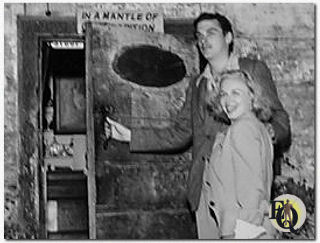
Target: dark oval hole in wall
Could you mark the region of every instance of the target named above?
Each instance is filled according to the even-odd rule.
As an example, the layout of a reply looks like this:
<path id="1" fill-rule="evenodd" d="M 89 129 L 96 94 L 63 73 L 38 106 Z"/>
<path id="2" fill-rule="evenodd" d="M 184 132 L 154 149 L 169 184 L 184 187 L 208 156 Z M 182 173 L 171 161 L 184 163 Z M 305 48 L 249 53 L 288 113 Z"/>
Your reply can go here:
<path id="1" fill-rule="evenodd" d="M 153 46 L 142 45 L 140 46 L 136 46 L 126 47 L 122 53 L 116 58 L 113 64 L 113 68 L 118 75 L 124 79 L 144 86 L 159 87 L 164 87 L 175 83 L 183 79 L 186 73 L 186 68 L 182 59 L 177 55 L 173 53 Z"/>

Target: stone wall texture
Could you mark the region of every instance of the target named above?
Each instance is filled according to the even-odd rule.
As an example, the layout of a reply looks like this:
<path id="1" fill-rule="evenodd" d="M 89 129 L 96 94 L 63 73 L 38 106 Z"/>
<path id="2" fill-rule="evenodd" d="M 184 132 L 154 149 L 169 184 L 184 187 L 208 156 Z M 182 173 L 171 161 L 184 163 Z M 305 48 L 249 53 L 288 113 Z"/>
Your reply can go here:
<path id="1" fill-rule="evenodd" d="M 5 90 L 4 101 L 5 112 L 4 117 L 4 161 L 5 231 L 5 238 L 30 238 L 37 237 L 37 233 L 32 232 L 32 227 L 20 219 L 24 206 L 30 202 L 25 202 L 25 195 L 32 192 L 35 198 L 39 196 L 33 191 L 37 186 L 32 187 L 29 192 L 23 192 L 19 189 L 26 187 L 20 185 L 28 178 L 23 177 L 23 182 L 20 175 L 24 174 L 23 169 L 18 163 L 20 159 L 20 152 L 21 135 L 19 131 L 18 96 L 19 91 L 18 82 L 18 46 L 17 15 L 36 16 L 45 16 L 45 11 L 49 8 L 51 12 L 51 17 L 68 16 L 75 17 L 78 10 L 83 9 L 138 10 L 148 10 L 163 13 L 165 18 L 176 19 L 192 19 L 196 17 L 202 12 L 213 12 L 217 11 L 229 17 L 233 24 L 236 36 L 248 49 L 255 51 L 259 58 L 265 61 L 270 68 L 277 86 L 280 99 L 290 116 L 293 142 L 282 170 L 283 177 L 293 177 L 295 182 L 309 190 L 314 188 L 315 178 L 315 74 L 315 4 L 277 3 L 260 4 L 248 3 L 244 4 L 238 3 L 178 3 L 174 4 L 142 3 L 50 3 L 49 6 L 45 3 L 5 3 L 4 8 L 4 65 L 5 73 L 4 86 Z M 157 228 L 157 224 L 148 213 L 136 215 L 136 223 L 144 220 Z M 26 182 L 37 185 L 37 176 L 32 172 L 28 181 Z M 35 168 L 38 162 L 35 156 L 29 163 L 33 163 L 27 171 L 31 168 Z M 123 183 L 131 183 L 136 178 L 123 178 Z M 149 229 L 143 229 L 146 231 L 137 232 L 137 237 L 143 237 Z M 152 165 L 144 165 L 144 169 L 150 171 L 150 167 L 157 168 Z M 153 234 L 163 237 L 161 229 Z M 118 224 L 125 224 L 127 215 L 123 214 L 123 221 Z M 182 221 L 185 214 L 181 213 L 181 219 L 177 218 L 177 223 Z M 103 222 L 106 218 L 101 217 L 96 220 Z M 171 196 L 160 193 L 160 197 Z M 168 222 L 173 228 L 176 223 Z M 37 215 L 36 211 L 29 214 Z M 112 218 L 106 223 L 111 224 Z M 112 238 L 112 232 L 107 236 Z M 101 236 L 107 233 L 100 232 Z M 134 197 L 127 200 L 135 200 Z M 36 198 L 33 202 L 39 202 Z M 161 219 L 164 223 L 166 218 Z M 104 165 L 106 169 L 109 165 Z M 119 202 L 125 204 L 128 202 Z M 113 203 L 118 200 L 114 199 Z M 170 169 L 170 165 L 166 169 Z"/>

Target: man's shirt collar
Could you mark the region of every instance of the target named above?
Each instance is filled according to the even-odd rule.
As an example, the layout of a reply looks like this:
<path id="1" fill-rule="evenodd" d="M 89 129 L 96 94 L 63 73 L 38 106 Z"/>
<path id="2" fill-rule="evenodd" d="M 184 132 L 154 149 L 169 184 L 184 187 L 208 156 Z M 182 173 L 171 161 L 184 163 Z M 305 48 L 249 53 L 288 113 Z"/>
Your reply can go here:
<path id="1" fill-rule="evenodd" d="M 196 82 L 196 86 L 198 87 L 202 79 L 205 78 L 209 80 L 211 80 L 218 76 L 216 73 L 211 73 L 210 65 L 208 64 L 207 64 L 204 70 L 197 80 Z M 235 70 L 240 68 L 238 60 L 239 58 L 236 54 L 232 53 L 231 54 L 229 58 L 226 66 L 225 71 L 230 70 Z"/>

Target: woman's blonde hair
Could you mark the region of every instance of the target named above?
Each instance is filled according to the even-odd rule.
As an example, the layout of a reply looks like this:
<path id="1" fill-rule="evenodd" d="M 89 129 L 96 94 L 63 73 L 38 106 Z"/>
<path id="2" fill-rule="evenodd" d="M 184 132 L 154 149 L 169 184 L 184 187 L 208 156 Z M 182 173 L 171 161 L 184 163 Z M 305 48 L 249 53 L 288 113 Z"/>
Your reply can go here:
<path id="1" fill-rule="evenodd" d="M 257 118 L 263 122 L 269 122 L 272 116 L 271 105 L 269 99 L 263 96 L 261 87 L 251 76 L 251 75 L 244 71 L 240 70 L 232 70 L 224 72 L 220 75 L 220 88 L 224 80 L 232 78 L 238 78 L 244 82 L 252 95 L 252 110 L 255 114 Z M 220 102 L 220 95 L 215 97 L 215 101 L 211 100 L 210 105 L 211 111 L 216 112 L 222 112 L 222 108 Z"/>

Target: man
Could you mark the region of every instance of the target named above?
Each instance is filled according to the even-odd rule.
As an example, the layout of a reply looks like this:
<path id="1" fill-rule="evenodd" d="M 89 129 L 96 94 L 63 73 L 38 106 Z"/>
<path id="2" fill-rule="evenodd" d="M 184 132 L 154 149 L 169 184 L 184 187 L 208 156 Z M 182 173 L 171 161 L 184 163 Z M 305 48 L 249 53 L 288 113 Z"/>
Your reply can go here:
<path id="1" fill-rule="evenodd" d="M 217 217 L 213 211 L 209 209 L 208 205 L 204 205 L 203 201 L 200 197 L 203 183 L 203 177 L 204 165 L 209 158 L 216 134 L 227 126 L 228 121 L 224 115 L 214 115 L 207 109 L 209 93 L 217 93 L 219 88 L 219 74 L 226 70 L 237 69 L 243 70 L 250 74 L 261 86 L 265 95 L 270 101 L 272 105 L 272 119 L 269 125 L 270 132 L 273 136 L 275 148 L 282 151 L 286 149 L 290 146 L 291 140 L 289 119 L 278 98 L 277 92 L 269 70 L 264 63 L 256 60 L 252 60 L 245 58 L 238 58 L 233 52 L 233 41 L 234 37 L 231 25 L 227 18 L 219 14 L 202 13 L 194 22 L 195 34 L 199 50 L 207 62 L 207 66 L 197 80 L 188 86 L 186 103 L 176 118 L 175 124 L 171 127 L 159 130 L 153 129 L 144 130 L 128 129 L 117 123 L 109 119 L 105 127 L 107 135 L 117 140 L 130 142 L 130 147 L 131 151 L 167 151 L 186 147 L 191 144 L 193 145 L 193 162 L 188 179 L 188 190 L 187 195 L 192 211 L 196 212 L 197 225 L 199 238 L 204 239 L 215 239 L 219 238 L 218 222 Z M 191 104 L 191 114 L 189 109 Z M 190 119 L 185 119 L 185 117 L 190 117 Z"/>
<path id="2" fill-rule="evenodd" d="M 284 206 L 284 213 L 285 223 L 287 222 L 290 228 L 291 226 L 292 228 L 292 224 L 291 211 L 293 207 L 293 206 L 290 202 L 289 204 L 289 199 L 287 199 L 286 204 Z"/>

